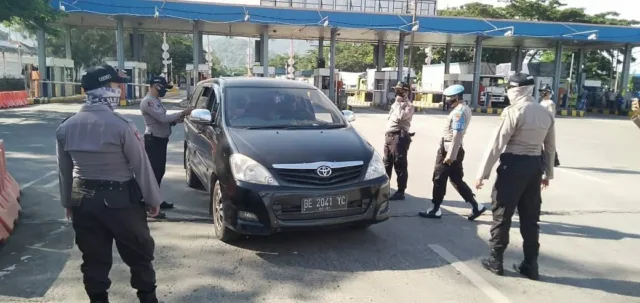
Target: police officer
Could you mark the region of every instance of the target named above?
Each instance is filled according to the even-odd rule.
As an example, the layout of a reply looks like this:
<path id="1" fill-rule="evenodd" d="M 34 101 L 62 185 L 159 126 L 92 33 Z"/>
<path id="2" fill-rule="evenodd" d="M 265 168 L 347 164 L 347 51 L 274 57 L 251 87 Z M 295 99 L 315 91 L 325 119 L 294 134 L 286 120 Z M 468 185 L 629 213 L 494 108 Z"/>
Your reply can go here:
<path id="1" fill-rule="evenodd" d="M 158 302 L 155 293 L 156 285 L 155 272 L 152 265 L 154 250 L 154 241 L 150 233 L 144 213 L 157 215 L 162 200 L 160 191 L 147 156 L 144 151 L 142 139 L 134 122 L 112 111 L 120 102 L 120 84 L 125 80 L 109 65 L 88 68 L 81 80 L 87 99 L 78 113 L 64 120 L 56 131 L 59 172 L 60 198 L 75 231 L 76 243 L 83 255 L 82 271 L 85 288 L 91 302 L 108 302 L 108 290 L 111 283 L 108 276 L 112 265 L 112 245 L 114 240 L 123 261 L 131 268 L 131 286 L 136 289 L 140 302 Z M 148 210 L 142 202 L 143 196 Z"/>
<path id="2" fill-rule="evenodd" d="M 168 84 L 165 78 L 160 76 L 155 76 L 150 79 L 149 84 L 149 92 L 141 101 L 140 107 L 145 123 L 145 133 L 144 135 L 145 149 L 151 163 L 158 185 L 160 185 L 165 172 L 166 164 L 167 147 L 171 131 L 171 127 L 182 121 L 185 117 L 191 113 L 192 109 L 188 108 L 178 113 L 169 114 L 162 104 L 160 99 L 166 95 L 167 90 L 174 87 Z M 160 206 L 164 209 L 174 208 L 173 204 L 163 201 Z M 156 218 L 164 218 L 167 216 L 161 212 Z"/>
<path id="3" fill-rule="evenodd" d="M 540 104 L 541 105 L 551 113 L 554 118 L 555 118 L 556 114 L 556 106 L 553 100 L 552 101 L 553 92 L 550 86 L 548 84 L 539 90 L 539 91 L 542 97 Z M 556 152 L 554 162 L 554 166 L 556 167 L 560 166 L 560 164 L 557 151 Z"/>
<path id="4" fill-rule="evenodd" d="M 470 187 L 463 180 L 463 163 L 465 151 L 462 145 L 464 135 L 471 121 L 472 112 L 463 99 L 464 87 L 458 84 L 449 87 L 443 91 L 447 103 L 449 108 L 453 108 L 448 117 L 445 124 L 444 130 L 437 153 L 435 167 L 433 175 L 433 191 L 432 202 L 433 206 L 425 212 L 419 212 L 419 216 L 426 218 L 441 218 L 442 214 L 440 207 L 446 193 L 447 181 L 448 179 L 454 187 L 466 202 L 470 203 L 472 207 L 472 212 L 467 218 L 470 220 L 474 220 L 487 210 L 483 205 L 479 206 Z"/>
<path id="5" fill-rule="evenodd" d="M 390 109 L 385 135 L 384 157 L 383 158 L 387 175 L 391 178 L 394 167 L 397 175 L 397 190 L 390 198 L 390 200 L 404 200 L 404 195 L 407 185 L 408 176 L 407 165 L 407 154 L 413 133 L 409 133 L 409 130 L 414 112 L 414 106 L 407 96 L 410 91 L 410 86 L 401 81 L 394 87 L 396 94 L 396 98 Z"/>
<path id="6" fill-rule="evenodd" d="M 546 109 L 536 102 L 532 95 L 534 87 L 534 77 L 524 73 L 517 73 L 509 78 L 507 92 L 511 105 L 504 109 L 498 129 L 480 166 L 476 188 L 482 188 L 484 180 L 488 179 L 495 163 L 500 159 L 500 163 L 497 169 L 497 178 L 492 192 L 493 220 L 490 243 L 491 253 L 489 258 L 481 260 L 484 268 L 498 275 L 503 275 L 503 254 L 509 242 L 509 232 L 513 215 L 517 208 L 520 219 L 520 229 L 523 240 L 524 261 L 514 266 L 515 270 L 528 278 L 538 280 L 539 228 L 538 224 L 541 206 L 541 189 L 546 188 L 553 177 L 554 169 L 553 163 L 543 159 L 553 159 L 555 155 L 555 141 L 554 118 Z"/>

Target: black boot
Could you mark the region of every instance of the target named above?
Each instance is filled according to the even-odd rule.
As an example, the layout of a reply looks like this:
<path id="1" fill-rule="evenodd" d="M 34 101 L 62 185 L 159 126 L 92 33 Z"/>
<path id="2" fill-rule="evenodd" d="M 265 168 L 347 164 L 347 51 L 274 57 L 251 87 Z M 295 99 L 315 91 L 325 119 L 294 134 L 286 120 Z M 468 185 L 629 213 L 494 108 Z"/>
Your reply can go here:
<path id="1" fill-rule="evenodd" d="M 404 191 L 396 191 L 389 199 L 390 201 L 405 200 L 405 198 Z"/>
<path id="2" fill-rule="evenodd" d="M 490 257 L 482 260 L 482 267 L 497 275 L 501 276 L 504 274 L 503 261 L 503 253 L 504 252 L 493 249 L 491 251 Z"/>
<path id="3" fill-rule="evenodd" d="M 418 213 L 420 217 L 427 218 L 436 219 L 440 219 L 442 216 L 442 212 L 439 206 L 434 205 L 434 206 L 425 212 L 425 211 L 420 212 Z"/>
<path id="4" fill-rule="evenodd" d="M 174 208 L 174 204 L 166 202 L 167 201 L 163 201 L 160 205 L 160 208 L 163 209 L 170 209 Z"/>
<path id="5" fill-rule="evenodd" d="M 156 295 L 155 291 L 150 292 L 146 292 L 138 291 L 137 294 L 140 303 L 157 303 L 159 302 Z"/>
<path id="6" fill-rule="evenodd" d="M 470 221 L 472 221 L 474 220 L 480 216 L 487 210 L 485 206 L 484 208 L 484 205 L 479 205 L 476 203 L 471 205 L 473 205 L 472 213 L 466 218 Z"/>
<path id="7" fill-rule="evenodd" d="M 107 292 L 100 294 L 94 294 L 88 295 L 90 300 L 90 303 L 109 303 L 108 294 Z"/>
<path id="8" fill-rule="evenodd" d="M 525 259 L 519 264 L 514 264 L 513 267 L 515 271 L 524 276 L 532 280 L 539 280 L 539 271 L 537 259 L 537 252 L 533 251 L 525 253 Z"/>

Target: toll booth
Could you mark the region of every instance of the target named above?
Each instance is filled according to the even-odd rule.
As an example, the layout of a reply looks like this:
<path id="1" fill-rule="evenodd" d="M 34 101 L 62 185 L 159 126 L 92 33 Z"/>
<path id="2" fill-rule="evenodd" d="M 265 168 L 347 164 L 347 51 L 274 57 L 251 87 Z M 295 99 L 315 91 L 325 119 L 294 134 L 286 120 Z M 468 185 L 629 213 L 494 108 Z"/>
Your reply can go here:
<path id="1" fill-rule="evenodd" d="M 397 71 L 389 70 L 391 71 L 375 71 L 373 79 L 373 104 L 390 104 L 395 96 L 395 90 L 393 89 L 398 82 L 397 77 Z"/>
<path id="2" fill-rule="evenodd" d="M 208 64 L 199 64 L 198 67 L 195 81 L 194 82 L 193 73 L 194 68 L 193 64 L 186 64 L 186 69 L 185 67 L 186 72 L 189 76 L 186 82 L 187 84 L 187 92 L 189 96 L 192 94 L 197 83 L 203 80 L 211 78 L 211 70 Z"/>
<path id="3" fill-rule="evenodd" d="M 147 94 L 148 90 L 147 68 L 147 64 L 143 62 L 131 61 L 124 61 L 124 70 L 129 78 L 130 77 L 129 81 L 126 85 L 126 89 L 125 96 L 126 100 L 135 100 L 143 98 Z M 118 63 L 117 61 L 107 61 L 106 63 L 112 66 L 117 69 Z"/>
<path id="4" fill-rule="evenodd" d="M 335 68 L 335 73 L 334 80 L 336 81 L 335 86 L 335 91 L 336 95 L 332 98 L 330 95 L 330 77 L 331 73 L 329 68 L 319 68 L 314 70 L 313 75 L 313 85 L 319 89 L 328 97 L 337 104 L 339 105 L 338 98 L 338 87 L 337 82 L 339 78 L 339 70 Z"/>
<path id="5" fill-rule="evenodd" d="M 75 77 L 74 61 L 70 59 L 47 57 L 46 62 L 47 65 L 45 69 L 43 80 L 51 82 L 44 86 L 44 90 L 41 96 L 54 97 L 70 96 L 75 94 L 74 84 L 64 84 L 67 83 L 72 83 Z"/>
<path id="6" fill-rule="evenodd" d="M 262 66 L 253 66 L 252 69 L 252 75 L 255 77 L 262 77 L 264 73 L 264 67 Z M 275 67 L 270 67 L 272 66 L 268 67 L 268 73 L 269 73 L 268 77 L 275 77 L 275 71 L 276 73 Z"/>

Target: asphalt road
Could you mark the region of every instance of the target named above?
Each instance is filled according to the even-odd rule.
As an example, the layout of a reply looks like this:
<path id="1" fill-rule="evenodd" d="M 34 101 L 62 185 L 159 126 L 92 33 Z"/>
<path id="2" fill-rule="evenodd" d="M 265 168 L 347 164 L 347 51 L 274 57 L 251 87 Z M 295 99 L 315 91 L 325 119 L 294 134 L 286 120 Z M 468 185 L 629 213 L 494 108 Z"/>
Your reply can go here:
<path id="1" fill-rule="evenodd" d="M 415 116 L 413 125 L 416 135 L 409 154 L 410 174 L 407 200 L 392 203 L 392 219 L 363 231 L 333 231 L 287 234 L 247 239 L 231 246 L 214 240 L 208 215 L 207 194 L 186 188 L 182 166 L 183 127 L 176 127 L 169 146 L 169 165 L 162 189 L 167 201 L 176 203 L 177 208 L 169 212 L 171 220 L 149 223 L 156 241 L 156 261 L 159 297 L 165 302 L 564 302 L 640 302 L 640 246 L 638 190 L 640 183 L 639 130 L 629 121 L 621 119 L 558 118 L 558 149 L 562 164 L 550 186 L 543 194 L 543 214 L 541 225 L 541 281 L 535 282 L 518 277 L 509 266 L 521 259 L 521 238 L 515 221 L 506 258 L 507 272 L 505 277 L 493 276 L 482 269 L 478 260 L 488 253 L 487 242 L 491 217 L 487 214 L 472 223 L 463 218 L 470 210 L 450 185 L 443 219 L 434 221 L 417 217 L 417 211 L 427 208 L 432 189 L 431 178 L 439 136 L 443 127 L 444 115 L 435 112 Z M 0 302 L 86 302 L 80 271 L 81 256 L 73 244 L 73 232 L 58 201 L 54 133 L 61 120 L 78 109 L 78 105 L 47 105 L 0 111 L 0 137 L 6 141 L 8 169 L 23 187 L 23 213 L 17 230 L 0 251 Z M 478 162 L 498 121 L 498 117 L 478 115 L 474 117 L 465 139 L 467 182 L 473 185 Z M 382 150 L 385 113 L 371 109 L 356 109 L 357 119 L 353 124 L 378 150 Z M 135 293 L 129 286 L 129 272 L 114 250 L 111 297 L 113 302 L 135 302 Z M 137 109 L 119 109 L 122 113 L 131 118 L 142 128 L 142 119 Z M 479 200 L 488 203 L 492 179 L 477 195 Z"/>

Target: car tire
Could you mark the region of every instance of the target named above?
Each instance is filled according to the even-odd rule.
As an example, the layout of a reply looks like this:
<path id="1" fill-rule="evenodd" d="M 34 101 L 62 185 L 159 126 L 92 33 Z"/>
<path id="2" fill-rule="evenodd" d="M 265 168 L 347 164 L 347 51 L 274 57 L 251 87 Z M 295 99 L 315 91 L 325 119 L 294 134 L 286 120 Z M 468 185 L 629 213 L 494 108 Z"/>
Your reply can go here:
<path id="1" fill-rule="evenodd" d="M 239 238 L 240 235 L 232 230 L 225 226 L 224 219 L 224 213 L 223 208 L 222 195 L 220 186 L 219 181 L 216 181 L 213 187 L 211 194 L 212 213 L 214 228 L 214 234 L 220 241 L 225 242 L 230 242 Z"/>
<path id="2" fill-rule="evenodd" d="M 189 156 L 188 157 L 189 153 L 187 148 L 185 148 L 184 155 L 184 161 L 186 180 L 188 187 L 195 189 L 200 189 L 204 188 L 202 183 L 197 176 L 193 171 L 191 168 L 190 161 L 188 160 Z"/>

